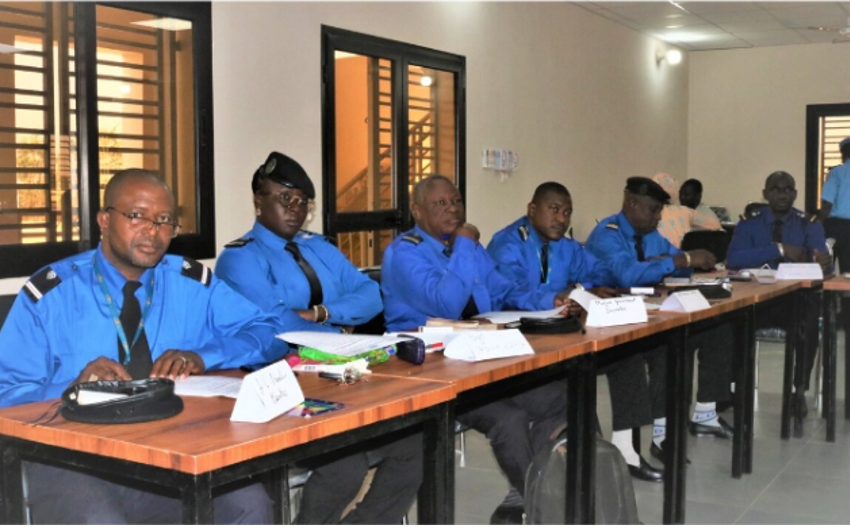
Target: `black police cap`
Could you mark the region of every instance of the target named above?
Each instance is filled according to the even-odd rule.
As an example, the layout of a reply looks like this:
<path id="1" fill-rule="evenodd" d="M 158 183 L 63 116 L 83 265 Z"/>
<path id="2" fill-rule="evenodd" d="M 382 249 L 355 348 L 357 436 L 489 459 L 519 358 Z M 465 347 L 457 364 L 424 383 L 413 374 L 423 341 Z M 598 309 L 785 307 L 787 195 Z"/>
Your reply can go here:
<path id="1" fill-rule="evenodd" d="M 669 204 L 671 196 L 657 183 L 649 178 L 638 176 L 627 178 L 627 183 L 625 190 L 634 194 L 638 195 L 651 197 L 664 204 Z"/>
<path id="2" fill-rule="evenodd" d="M 264 164 L 259 167 L 254 174 L 251 185 L 254 193 L 258 191 L 263 180 L 267 179 L 290 188 L 294 188 L 303 191 L 309 199 L 315 199 L 315 189 L 313 184 L 303 167 L 295 160 L 285 155 L 278 152 L 271 152 Z"/>

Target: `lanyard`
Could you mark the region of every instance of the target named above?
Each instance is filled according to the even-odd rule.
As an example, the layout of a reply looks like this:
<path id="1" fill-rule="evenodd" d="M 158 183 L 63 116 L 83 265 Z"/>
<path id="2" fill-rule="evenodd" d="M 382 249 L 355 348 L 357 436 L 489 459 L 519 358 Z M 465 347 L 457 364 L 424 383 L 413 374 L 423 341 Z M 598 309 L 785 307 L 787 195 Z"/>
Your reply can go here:
<path id="1" fill-rule="evenodd" d="M 146 296 L 145 307 L 136 330 L 131 345 L 129 343 L 118 313 L 107 287 L 102 273 L 95 256 L 93 256 L 92 260 L 97 280 L 105 298 L 106 302 L 110 309 L 119 339 L 125 352 L 125 357 L 124 366 L 129 365 L 131 350 L 139 338 L 143 329 L 145 320 L 151 304 L 151 299 L 154 282 L 154 273 L 151 273 L 151 277 L 146 292 Z"/>

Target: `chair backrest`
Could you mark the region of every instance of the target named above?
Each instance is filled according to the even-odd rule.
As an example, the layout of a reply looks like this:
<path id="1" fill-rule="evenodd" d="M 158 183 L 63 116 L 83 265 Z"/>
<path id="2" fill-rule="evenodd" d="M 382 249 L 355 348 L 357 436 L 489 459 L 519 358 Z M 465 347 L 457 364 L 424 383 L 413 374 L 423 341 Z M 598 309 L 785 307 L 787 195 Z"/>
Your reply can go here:
<path id="1" fill-rule="evenodd" d="M 364 323 L 354 327 L 354 333 L 357 334 L 382 335 L 386 330 L 386 322 L 383 311 L 382 311 L 370 320 Z M 371 279 L 380 284 L 381 278 L 381 267 L 379 266 L 362 268 L 361 272 L 365 274 Z"/>
<path id="2" fill-rule="evenodd" d="M 12 306 L 17 295 L 0 295 L 0 328 L 1 328 Z"/>
<path id="3" fill-rule="evenodd" d="M 730 235 L 724 230 L 719 230 L 715 231 L 709 230 L 699 230 L 686 233 L 681 244 L 681 249 L 684 251 L 699 249 L 704 249 L 714 254 L 718 262 L 725 261 L 730 240 Z"/>

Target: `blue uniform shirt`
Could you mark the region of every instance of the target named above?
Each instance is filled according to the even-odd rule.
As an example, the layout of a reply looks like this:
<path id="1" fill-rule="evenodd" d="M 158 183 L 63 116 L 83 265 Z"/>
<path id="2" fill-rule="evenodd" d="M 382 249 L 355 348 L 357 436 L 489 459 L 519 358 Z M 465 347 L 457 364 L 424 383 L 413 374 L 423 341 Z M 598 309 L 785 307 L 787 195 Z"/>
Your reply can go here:
<path id="1" fill-rule="evenodd" d="M 536 290 L 537 310 L 553 309 L 556 294 L 579 282 L 586 288 L 594 287 L 614 283 L 604 264 L 586 251 L 578 242 L 565 238 L 555 241 L 549 241 L 547 279 L 543 283 L 541 256 L 543 242 L 527 217 L 523 216 L 494 235 L 487 248 L 490 254 L 496 262 L 499 272 L 506 277 L 520 283 L 522 287 Z"/>
<path id="2" fill-rule="evenodd" d="M 8 406 L 58 397 L 91 361 L 103 356 L 118 362 L 118 340 L 113 316 L 96 276 L 92 261 L 95 256 L 118 314 L 123 302 L 122 289 L 127 280 L 106 260 L 100 247 L 62 260 L 35 274 L 18 295 L 0 333 L 0 407 Z M 167 254 L 158 265 L 145 271 L 139 281 L 144 285 L 135 293 L 143 307 L 151 290 L 151 304 L 144 322 L 144 329 L 154 361 L 167 350 L 174 349 L 196 352 L 203 360 L 208 371 L 276 360 L 283 355 L 286 346 L 274 338 L 276 327 L 272 316 L 263 312 L 214 276 L 211 270 L 193 260 Z"/>
<path id="3" fill-rule="evenodd" d="M 308 308 L 311 293 L 308 280 L 291 253 L 283 249 L 288 242 L 256 221 L 254 227 L 240 241 L 230 244 L 218 258 L 215 274 L 261 308 L 275 315 L 282 331 L 322 331 L 340 333 L 338 326 L 363 324 L 380 313 L 383 307 L 378 284 L 352 265 L 342 253 L 323 236 L 303 231 L 294 237 L 303 257 L 314 268 L 322 287 L 323 303 L 331 316 L 325 325 L 305 320 L 293 310 Z"/>
<path id="4" fill-rule="evenodd" d="M 644 235 L 642 241 L 646 261 L 639 262 L 634 239 L 635 231 L 622 212 L 604 219 L 597 224 L 587 241 L 586 248 L 593 255 L 606 263 L 618 287 L 629 287 L 653 285 L 660 282 L 667 276 L 689 276 L 692 272 L 691 268 L 676 269 L 672 258 L 683 251 L 674 246 L 656 230 Z"/>
<path id="5" fill-rule="evenodd" d="M 756 268 L 766 264 L 775 269 L 782 260 L 777 243 L 773 243 L 772 239 L 775 217 L 769 207 L 764 207 L 753 213 L 752 217 L 737 224 L 727 254 L 727 267 L 731 269 Z M 812 258 L 814 249 L 820 252 L 827 252 L 823 226 L 815 217 L 792 207 L 785 217 L 781 230 L 783 244 L 805 247 L 808 253 L 809 262 Z"/>
<path id="6" fill-rule="evenodd" d="M 822 191 L 822 199 L 831 203 L 833 206 L 830 216 L 845 219 L 850 219 L 850 159 L 841 165 L 832 168 L 829 172 Z"/>
<path id="7" fill-rule="evenodd" d="M 396 238 L 385 250 L 382 271 L 381 288 L 384 294 L 385 315 L 388 330 L 393 331 L 413 329 L 425 324 L 427 317 L 437 317 L 455 320 L 459 318 L 472 295 L 480 313 L 496 311 L 505 308 L 535 310 L 537 303 L 532 290 L 522 288 L 499 273 L 493 260 L 481 245 L 465 237 L 456 237 L 449 257 L 444 245 L 417 227 Z"/>

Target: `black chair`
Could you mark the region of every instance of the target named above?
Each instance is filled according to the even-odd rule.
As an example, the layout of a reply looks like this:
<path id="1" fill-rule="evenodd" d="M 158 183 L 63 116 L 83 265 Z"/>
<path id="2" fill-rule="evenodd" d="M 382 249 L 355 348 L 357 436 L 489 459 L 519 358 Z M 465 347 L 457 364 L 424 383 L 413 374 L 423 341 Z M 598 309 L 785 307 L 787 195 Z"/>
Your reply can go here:
<path id="1" fill-rule="evenodd" d="M 0 328 L 1 328 L 12 306 L 17 295 L 0 295 Z"/>
<path id="2" fill-rule="evenodd" d="M 354 327 L 354 334 L 383 335 L 386 330 L 386 321 L 382 310 L 375 317 L 364 323 Z M 381 266 L 373 266 L 360 269 L 362 273 L 366 274 L 369 278 L 380 284 L 381 280 Z"/>
<path id="3" fill-rule="evenodd" d="M 730 235 L 724 230 L 700 230 L 687 232 L 682 240 L 681 247 L 681 251 L 688 251 L 698 249 L 705 249 L 712 253 L 716 258 L 718 262 L 725 261 L 730 240 Z"/>

